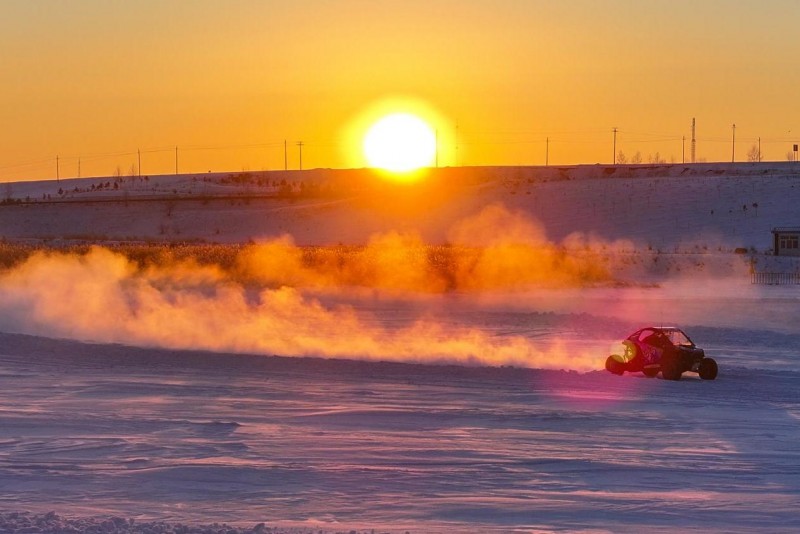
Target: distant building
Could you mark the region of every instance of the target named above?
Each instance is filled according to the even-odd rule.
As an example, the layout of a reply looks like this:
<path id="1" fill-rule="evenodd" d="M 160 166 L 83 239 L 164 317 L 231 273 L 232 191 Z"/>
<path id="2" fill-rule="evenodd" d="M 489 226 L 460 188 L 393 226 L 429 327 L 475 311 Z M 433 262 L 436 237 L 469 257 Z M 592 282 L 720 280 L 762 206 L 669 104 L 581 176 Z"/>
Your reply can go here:
<path id="1" fill-rule="evenodd" d="M 781 228 L 774 228 L 772 231 L 774 238 L 774 254 L 780 256 L 800 256 L 800 227 L 785 227 Z"/>

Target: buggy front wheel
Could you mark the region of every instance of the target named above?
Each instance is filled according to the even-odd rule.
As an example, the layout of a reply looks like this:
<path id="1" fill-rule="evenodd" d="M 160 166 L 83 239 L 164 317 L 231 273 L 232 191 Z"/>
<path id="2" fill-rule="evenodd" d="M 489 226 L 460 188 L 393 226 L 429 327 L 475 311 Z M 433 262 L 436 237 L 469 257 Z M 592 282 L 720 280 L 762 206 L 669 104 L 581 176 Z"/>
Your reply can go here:
<path id="1" fill-rule="evenodd" d="M 718 372 L 718 368 L 717 364 L 715 360 L 711 358 L 703 358 L 700 363 L 698 370 L 698 373 L 701 379 L 706 380 L 714 380 L 717 376 Z"/>

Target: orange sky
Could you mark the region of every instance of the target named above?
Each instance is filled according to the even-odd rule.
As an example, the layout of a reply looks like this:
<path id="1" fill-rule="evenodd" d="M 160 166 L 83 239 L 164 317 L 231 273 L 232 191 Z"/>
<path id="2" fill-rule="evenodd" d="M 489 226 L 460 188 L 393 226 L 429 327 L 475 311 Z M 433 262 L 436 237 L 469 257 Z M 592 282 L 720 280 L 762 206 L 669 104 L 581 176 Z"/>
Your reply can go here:
<path id="1" fill-rule="evenodd" d="M 639 150 L 644 161 L 657 152 L 666 160 L 682 161 L 682 135 L 688 160 L 691 117 L 698 118 L 698 159 L 731 161 L 732 123 L 736 123 L 736 159 L 745 161 L 747 151 L 761 136 L 764 159 L 785 160 L 793 142 L 800 142 L 800 38 L 800 4 L 794 0 L 737 1 L 733 0 L 445 0 L 139 1 L 75 0 L 70 2 L 5 0 L 0 5 L 0 181 L 55 178 L 57 154 L 61 178 L 77 176 L 79 157 L 83 176 L 129 173 L 140 149 L 143 175 L 175 172 L 175 146 L 179 147 L 180 172 L 283 169 L 283 141 L 288 140 L 289 169 L 299 167 L 297 141 L 303 140 L 303 168 L 364 166 L 358 143 L 359 130 L 380 102 L 415 102 L 440 133 L 440 165 L 489 165 L 544 164 L 548 136 L 550 164 L 611 162 L 612 128 L 618 127 L 617 148 L 630 158 Z"/>

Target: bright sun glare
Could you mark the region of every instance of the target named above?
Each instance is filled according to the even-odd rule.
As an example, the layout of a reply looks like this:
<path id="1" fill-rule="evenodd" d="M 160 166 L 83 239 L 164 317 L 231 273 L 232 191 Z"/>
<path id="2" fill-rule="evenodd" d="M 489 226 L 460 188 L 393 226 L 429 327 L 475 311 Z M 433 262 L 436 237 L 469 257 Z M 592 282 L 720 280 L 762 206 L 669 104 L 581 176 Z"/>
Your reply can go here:
<path id="1" fill-rule="evenodd" d="M 437 147 L 436 135 L 427 123 L 415 115 L 407 113 L 395 113 L 383 117 L 373 124 L 366 133 L 363 142 L 363 148 L 368 164 L 372 167 L 400 173 L 413 171 L 422 167 L 431 166 L 435 159 Z"/>

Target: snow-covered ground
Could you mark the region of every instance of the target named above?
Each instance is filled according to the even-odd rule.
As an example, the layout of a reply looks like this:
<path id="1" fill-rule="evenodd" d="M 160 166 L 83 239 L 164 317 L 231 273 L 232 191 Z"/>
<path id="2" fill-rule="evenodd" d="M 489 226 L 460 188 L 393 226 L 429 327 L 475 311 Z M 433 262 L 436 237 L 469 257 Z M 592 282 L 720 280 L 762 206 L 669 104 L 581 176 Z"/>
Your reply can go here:
<path id="1" fill-rule="evenodd" d="M 359 189 L 328 196 L 274 196 L 282 178 L 234 184 L 194 177 L 153 177 L 139 184 L 141 195 L 82 182 L 70 195 L 48 193 L 51 183 L 12 184 L 5 197 L 45 201 L 0 204 L 0 234 L 9 242 L 65 244 L 81 241 L 200 239 L 209 242 L 262 241 L 261 255 L 249 257 L 248 273 L 269 271 L 249 284 L 225 271 L 183 263 L 144 268 L 115 252 L 99 248 L 79 257 L 64 253 L 41 254 L 0 272 L 0 532 L 548 532 L 796 531 L 800 498 L 800 286 L 751 286 L 750 269 L 797 272 L 798 260 L 769 256 L 772 226 L 799 226 L 800 177 L 786 164 L 698 166 L 543 169 L 473 169 L 455 185 L 431 187 L 416 201 L 408 191 L 386 205 L 387 192 Z M 677 383 L 636 375 L 614 376 L 600 370 L 612 344 L 645 323 L 680 325 L 721 365 L 718 380 L 708 382 L 690 373 Z M 360 284 L 341 285 L 342 269 L 326 277 L 295 260 L 298 245 L 365 244 L 382 254 Z M 485 250 L 458 266 L 447 290 L 415 257 L 420 246 L 446 242 Z M 293 177 L 331 181 L 337 171 L 314 171 Z M 606 277 L 584 278 L 590 262 L 602 263 Z M 526 278 L 535 263 L 545 274 Z"/>

